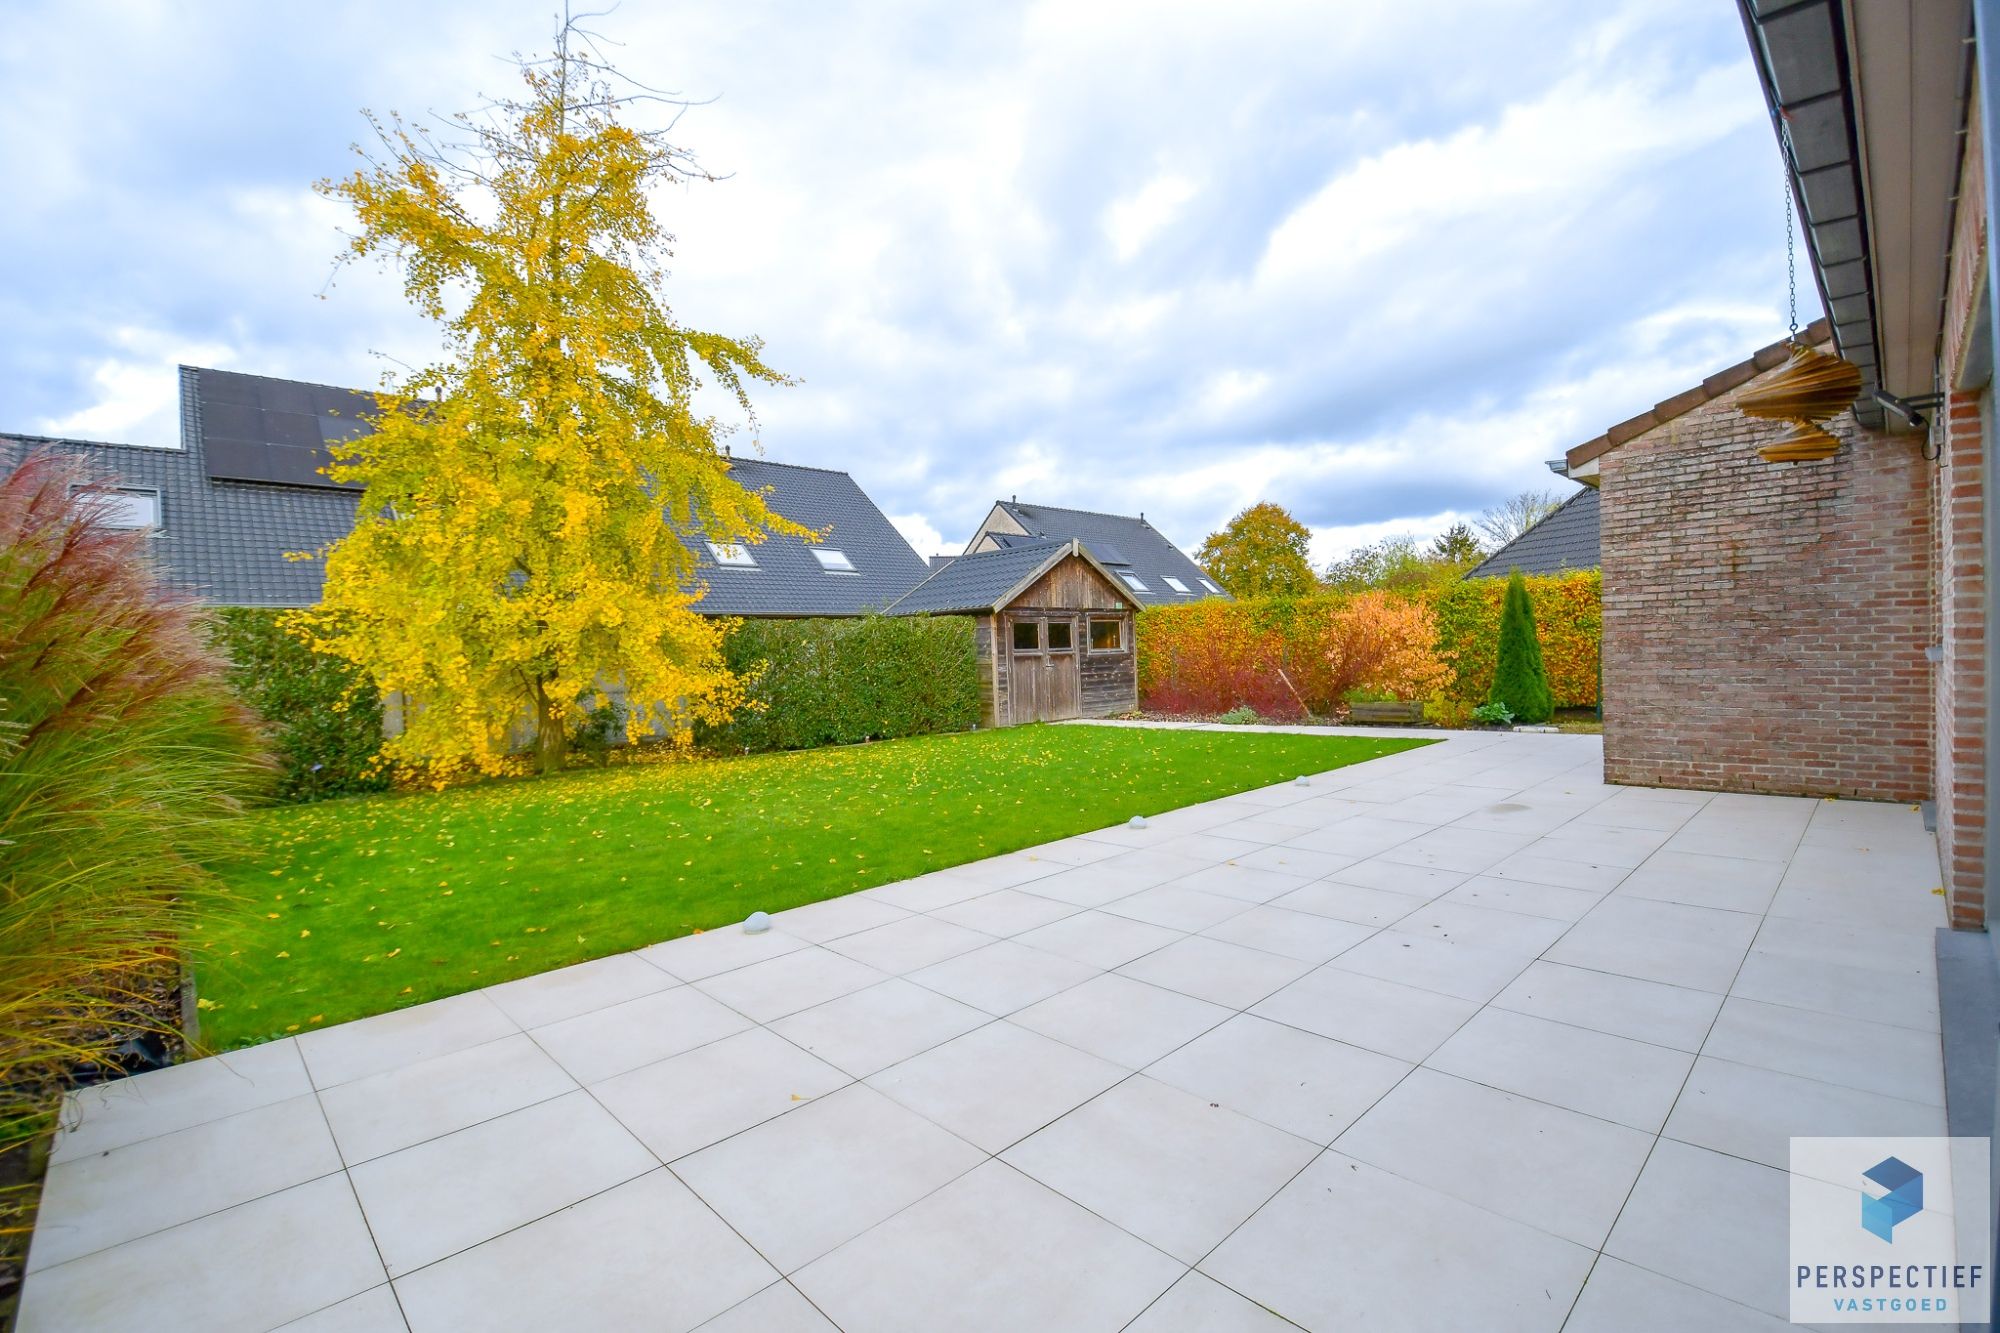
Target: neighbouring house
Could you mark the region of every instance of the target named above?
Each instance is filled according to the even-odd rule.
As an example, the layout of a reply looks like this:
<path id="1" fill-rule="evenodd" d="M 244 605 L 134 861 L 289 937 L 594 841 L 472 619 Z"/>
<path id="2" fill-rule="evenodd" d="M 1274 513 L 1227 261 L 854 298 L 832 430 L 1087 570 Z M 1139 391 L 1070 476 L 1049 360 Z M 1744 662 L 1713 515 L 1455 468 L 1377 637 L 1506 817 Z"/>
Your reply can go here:
<path id="1" fill-rule="evenodd" d="M 1154 606 L 1228 595 L 1210 576 L 1141 515 L 1132 517 L 1024 503 L 1014 499 L 995 503 L 964 548 L 967 556 L 1052 540 L 1080 542 L 1101 565 L 1112 571 L 1139 606 Z"/>
<path id="2" fill-rule="evenodd" d="M 944 614 L 973 616 L 981 693 L 981 723 L 988 726 L 1111 715 L 1137 709 L 1137 680 L 1134 593 L 1082 540 L 1015 541 L 950 560 L 891 606 L 889 615 Z"/>
<path id="3" fill-rule="evenodd" d="M 1594 486 L 1584 485 L 1555 510 L 1476 565 L 1465 577 L 1507 577 L 1515 568 L 1528 575 L 1555 575 L 1600 567 L 1600 492 Z"/>
<path id="4" fill-rule="evenodd" d="M 40 446 L 79 456 L 114 490 L 116 521 L 151 530 L 160 567 L 170 582 L 216 605 L 301 608 L 318 603 L 323 577 L 319 560 L 291 558 L 291 553 L 319 551 L 349 533 L 359 490 L 323 476 L 330 442 L 366 433 L 375 399 L 367 392 L 218 370 L 181 367 L 181 446 L 164 448 L 0 434 L 0 466 Z M 821 533 L 817 544 L 782 535 L 745 547 L 691 541 L 708 592 L 695 608 L 705 614 L 765 618 L 858 616 L 886 606 L 922 580 L 931 568 L 847 473 L 749 458 L 734 458 L 731 471 L 744 486 L 767 492 L 774 510 Z"/>

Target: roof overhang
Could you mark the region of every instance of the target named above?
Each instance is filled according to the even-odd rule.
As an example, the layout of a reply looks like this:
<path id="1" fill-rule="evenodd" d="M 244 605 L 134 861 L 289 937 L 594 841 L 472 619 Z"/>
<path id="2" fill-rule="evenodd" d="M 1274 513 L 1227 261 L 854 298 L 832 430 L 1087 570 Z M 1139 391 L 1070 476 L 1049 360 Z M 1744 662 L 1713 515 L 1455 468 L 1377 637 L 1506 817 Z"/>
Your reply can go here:
<path id="1" fill-rule="evenodd" d="M 1970 0 L 1738 0 L 1753 57 L 1781 141 L 1791 144 L 1790 170 L 1814 277 L 1840 353 L 1863 370 L 1863 389 L 1855 413 L 1867 426 L 1885 425 L 1877 389 L 1908 399 L 1933 392 L 1957 182 L 1972 69 Z"/>

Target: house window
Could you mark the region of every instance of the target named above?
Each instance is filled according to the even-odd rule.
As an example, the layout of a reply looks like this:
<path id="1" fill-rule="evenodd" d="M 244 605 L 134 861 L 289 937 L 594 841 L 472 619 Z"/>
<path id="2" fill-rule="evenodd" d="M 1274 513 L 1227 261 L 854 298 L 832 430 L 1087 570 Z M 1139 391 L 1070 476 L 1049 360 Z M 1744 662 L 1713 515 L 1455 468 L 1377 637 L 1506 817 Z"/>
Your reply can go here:
<path id="1" fill-rule="evenodd" d="M 1073 647 L 1073 626 L 1069 621 L 1052 621 L 1047 623 L 1047 646 L 1050 651 L 1070 651 Z"/>
<path id="2" fill-rule="evenodd" d="M 708 546 L 717 565 L 725 567 L 744 568 L 758 568 L 757 563 L 746 546 L 736 543 L 720 543 L 709 541 Z"/>
<path id="3" fill-rule="evenodd" d="M 830 548 L 811 548 L 822 569 L 831 573 L 859 573 L 854 564 L 843 551 Z"/>
<path id="4" fill-rule="evenodd" d="M 1120 571 L 1119 576 L 1133 591 L 1141 593 L 1149 592 L 1148 586 L 1136 575 L 1128 572 Z"/>
<path id="5" fill-rule="evenodd" d="M 1015 621 L 1012 628 L 1012 645 L 1015 652 L 1038 652 L 1041 648 L 1040 634 L 1041 624 L 1036 621 Z"/>
<path id="6" fill-rule="evenodd" d="M 1094 618 L 1089 622 L 1090 647 L 1093 652 L 1114 652 L 1123 650 L 1122 620 L 1114 618 Z"/>
<path id="7" fill-rule="evenodd" d="M 1176 577 L 1166 576 L 1163 581 L 1178 594 L 1190 594 L 1190 590 L 1186 584 Z"/>
<path id="8" fill-rule="evenodd" d="M 1216 595 L 1222 595 L 1222 590 L 1213 582 L 1206 578 L 1203 578 L 1199 580 L 1209 593 Z"/>
<path id="9" fill-rule="evenodd" d="M 86 503 L 91 504 L 101 521 L 108 527 L 124 530 L 157 529 L 160 524 L 160 501 L 157 489 L 119 487 L 84 491 Z"/>

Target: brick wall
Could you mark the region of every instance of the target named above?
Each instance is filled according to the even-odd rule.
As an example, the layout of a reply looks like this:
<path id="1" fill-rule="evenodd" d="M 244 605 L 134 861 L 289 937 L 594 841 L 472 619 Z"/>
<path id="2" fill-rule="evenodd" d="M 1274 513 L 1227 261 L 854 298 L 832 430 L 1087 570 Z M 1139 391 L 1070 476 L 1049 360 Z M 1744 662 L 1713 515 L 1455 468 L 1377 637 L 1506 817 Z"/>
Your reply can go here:
<path id="1" fill-rule="evenodd" d="M 1943 659 L 1935 669 L 1937 834 L 1952 923 L 1974 929 L 1984 923 L 1985 745 L 1985 578 L 1983 540 L 1984 506 L 1983 445 L 1978 396 L 1954 392 L 1940 410 L 1936 428 L 1941 450 L 1936 490 L 1937 567 L 1936 572 L 1937 624 Z"/>
<path id="2" fill-rule="evenodd" d="M 1932 788 L 1932 670 L 1924 651 L 1934 641 L 1932 472 L 1915 438 L 1867 431 L 1846 414 L 1831 426 L 1844 445 L 1832 460 L 1790 465 L 1767 465 L 1754 450 L 1785 427 L 1744 417 L 1733 406 L 1742 389 L 1768 378 L 1767 371 L 1700 407 L 1626 440 L 1602 456 L 1604 604 L 1603 643 L 1607 778 L 1614 782 L 1725 790 L 1910 800 L 1928 797 Z"/>

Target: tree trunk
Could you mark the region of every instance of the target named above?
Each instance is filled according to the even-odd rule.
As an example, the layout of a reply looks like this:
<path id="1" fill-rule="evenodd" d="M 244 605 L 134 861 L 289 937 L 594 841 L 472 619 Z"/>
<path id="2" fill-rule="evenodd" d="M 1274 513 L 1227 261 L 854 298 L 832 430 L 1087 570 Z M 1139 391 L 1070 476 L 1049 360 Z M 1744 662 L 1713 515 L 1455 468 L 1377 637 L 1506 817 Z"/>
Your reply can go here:
<path id="1" fill-rule="evenodd" d="M 568 737 L 560 706 L 548 695 L 544 683 L 538 681 L 535 685 L 537 712 L 536 750 L 540 772 L 544 777 L 560 773 L 565 770 L 568 745 Z"/>

